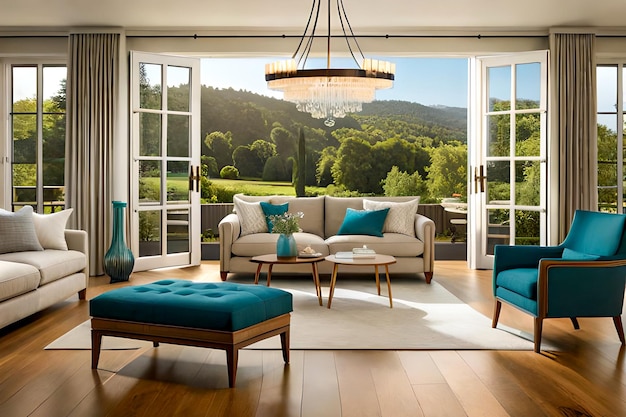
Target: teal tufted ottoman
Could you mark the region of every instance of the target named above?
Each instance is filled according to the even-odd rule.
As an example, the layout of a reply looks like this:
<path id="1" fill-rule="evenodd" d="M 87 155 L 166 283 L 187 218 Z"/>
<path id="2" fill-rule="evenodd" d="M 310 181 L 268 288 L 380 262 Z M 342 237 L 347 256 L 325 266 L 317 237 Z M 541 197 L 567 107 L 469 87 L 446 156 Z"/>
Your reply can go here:
<path id="1" fill-rule="evenodd" d="M 289 363 L 290 312 L 293 311 L 291 294 L 280 289 L 233 283 L 202 283 L 171 279 L 138 286 L 130 286 L 109 291 L 89 300 L 92 332 L 92 370 L 98 367 L 102 335 L 153 341 L 155 348 L 160 342 L 222 349 L 226 350 L 230 388 L 235 385 L 239 349 L 271 336 L 280 335 L 284 362 Z"/>

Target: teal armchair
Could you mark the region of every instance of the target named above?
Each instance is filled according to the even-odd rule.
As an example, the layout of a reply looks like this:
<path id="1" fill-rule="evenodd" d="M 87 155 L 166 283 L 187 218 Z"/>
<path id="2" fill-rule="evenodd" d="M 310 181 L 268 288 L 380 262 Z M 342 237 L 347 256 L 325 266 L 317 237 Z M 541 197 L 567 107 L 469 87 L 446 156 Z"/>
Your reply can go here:
<path id="1" fill-rule="evenodd" d="M 625 344 L 623 327 L 621 318 L 626 280 L 626 215 L 577 210 L 566 239 L 559 245 L 546 247 L 497 245 L 494 252 L 493 289 L 495 300 L 492 327 L 496 328 L 503 301 L 534 317 L 534 351 L 540 351 L 543 320 L 547 318 L 570 318 L 575 329 L 579 328 L 577 317 L 612 317 L 621 343 Z"/>

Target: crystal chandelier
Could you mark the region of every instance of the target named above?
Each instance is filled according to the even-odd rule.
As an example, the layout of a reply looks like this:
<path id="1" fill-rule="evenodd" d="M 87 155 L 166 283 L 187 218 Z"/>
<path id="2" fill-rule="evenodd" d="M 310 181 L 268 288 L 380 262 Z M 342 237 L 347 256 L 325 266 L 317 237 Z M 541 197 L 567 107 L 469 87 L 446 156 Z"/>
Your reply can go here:
<path id="1" fill-rule="evenodd" d="M 348 113 L 358 112 L 362 110 L 362 104 L 374 101 L 376 90 L 392 88 L 396 64 L 384 61 L 365 58 L 349 23 L 342 0 L 335 0 L 339 19 L 347 47 L 358 68 L 348 69 L 331 68 L 330 51 L 331 36 L 330 29 L 331 23 L 330 0 L 328 0 L 328 31 L 327 35 L 326 68 L 318 69 L 304 69 L 314 40 L 322 0 L 313 0 L 310 16 L 298 47 L 291 60 L 274 62 L 265 66 L 265 77 L 269 89 L 283 91 L 285 100 L 296 103 L 297 110 L 310 113 L 314 118 L 325 119 L 324 124 L 331 128 L 335 123 L 335 118 L 342 118 Z M 351 40 L 363 61 L 360 66 L 355 56 Z M 315 18 L 312 24 L 312 19 L 315 14 Z M 345 31 L 347 26 L 349 34 Z"/>

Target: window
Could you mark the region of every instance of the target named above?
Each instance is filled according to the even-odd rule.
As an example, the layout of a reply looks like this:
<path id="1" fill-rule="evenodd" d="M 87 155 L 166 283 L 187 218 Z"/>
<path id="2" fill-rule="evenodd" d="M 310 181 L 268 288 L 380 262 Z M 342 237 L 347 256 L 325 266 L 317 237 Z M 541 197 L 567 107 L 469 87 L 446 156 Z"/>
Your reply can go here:
<path id="1" fill-rule="evenodd" d="M 616 212 L 624 212 L 624 151 L 623 147 L 624 99 L 623 80 L 625 68 L 622 63 L 613 65 L 602 65 L 597 67 L 597 111 L 598 147 L 598 207 L 599 211 Z M 621 182 L 617 178 L 622 178 Z"/>
<path id="2" fill-rule="evenodd" d="M 65 207 L 64 186 L 66 114 L 66 67 L 62 65 L 31 64 L 33 65 L 12 65 L 10 79 L 11 90 L 10 129 L 12 141 L 11 146 L 12 161 L 11 172 L 12 209 L 17 210 L 23 206 L 30 205 L 39 213 L 58 211 Z"/>

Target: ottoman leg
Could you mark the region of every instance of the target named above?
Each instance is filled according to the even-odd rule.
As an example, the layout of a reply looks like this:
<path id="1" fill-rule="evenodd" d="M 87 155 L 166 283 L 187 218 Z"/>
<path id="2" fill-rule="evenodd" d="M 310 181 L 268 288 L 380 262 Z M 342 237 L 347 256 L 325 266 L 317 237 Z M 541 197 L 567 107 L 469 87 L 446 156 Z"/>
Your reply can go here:
<path id="1" fill-rule="evenodd" d="M 288 327 L 287 330 L 284 332 L 280 334 L 281 343 L 283 358 L 285 363 L 289 365 L 290 357 L 290 331 Z"/>
<path id="2" fill-rule="evenodd" d="M 226 347 L 227 360 L 229 387 L 232 388 L 235 386 L 236 381 L 236 377 L 238 362 L 238 349 L 233 346 Z"/>
<path id="3" fill-rule="evenodd" d="M 92 361 L 91 368 L 96 369 L 99 361 L 100 351 L 101 349 L 102 333 L 96 330 L 92 330 Z"/>

